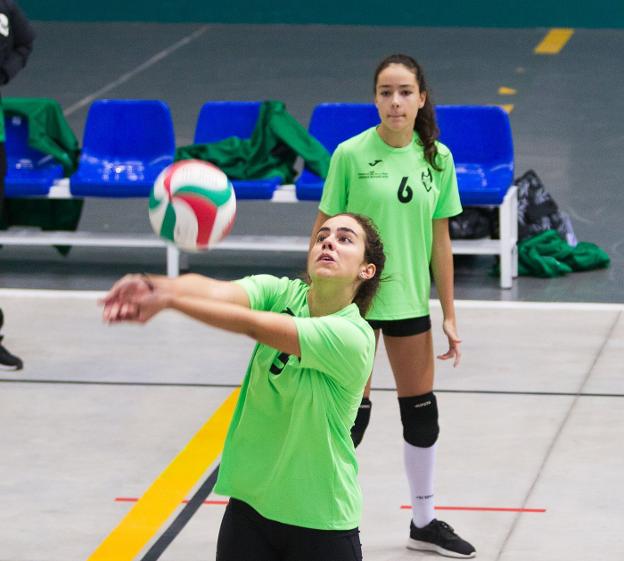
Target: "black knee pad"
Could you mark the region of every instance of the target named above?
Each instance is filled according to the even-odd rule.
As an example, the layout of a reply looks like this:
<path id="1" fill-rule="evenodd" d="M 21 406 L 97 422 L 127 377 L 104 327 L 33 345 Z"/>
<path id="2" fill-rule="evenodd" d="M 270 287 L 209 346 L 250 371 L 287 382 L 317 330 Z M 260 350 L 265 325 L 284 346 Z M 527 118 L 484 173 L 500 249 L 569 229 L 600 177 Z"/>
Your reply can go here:
<path id="1" fill-rule="evenodd" d="M 369 423 L 372 405 L 370 399 L 364 397 L 359 407 L 353 427 L 351 429 L 351 437 L 356 448 L 362 440 L 367 427 Z"/>
<path id="2" fill-rule="evenodd" d="M 439 433 L 437 400 L 433 392 L 421 396 L 399 397 L 399 403 L 401 419 L 403 426 L 403 435 L 406 442 L 415 446 L 424 448 L 432 446 L 437 440 Z"/>

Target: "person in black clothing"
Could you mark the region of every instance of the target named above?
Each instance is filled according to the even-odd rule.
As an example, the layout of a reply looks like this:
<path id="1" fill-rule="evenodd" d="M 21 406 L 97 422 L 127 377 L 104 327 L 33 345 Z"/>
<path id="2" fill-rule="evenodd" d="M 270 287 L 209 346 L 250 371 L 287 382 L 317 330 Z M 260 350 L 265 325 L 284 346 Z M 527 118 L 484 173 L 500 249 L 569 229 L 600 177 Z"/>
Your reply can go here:
<path id="1" fill-rule="evenodd" d="M 23 363 L 21 359 L 16 356 L 12 354 L 1 344 L 3 339 L 3 335 L 0 335 L 0 370 L 19 370 L 23 368 Z M 3 324 L 4 319 L 2 309 L 0 309 L 0 331 Z"/>
<path id="2" fill-rule="evenodd" d="M 14 0 L 0 0 L 0 86 L 7 85 L 25 65 L 32 51 L 32 47 L 35 36 L 34 30 L 25 15 Z M 4 116 L 0 102 L 0 218 L 4 216 L 4 183 L 7 167 L 4 126 Z M 18 370 L 22 368 L 23 364 L 21 360 L 7 351 L 1 344 L 3 338 L 0 334 L 0 368 L 6 368 Z M 2 328 L 3 320 L 2 310 L 0 308 L 0 329 Z"/>

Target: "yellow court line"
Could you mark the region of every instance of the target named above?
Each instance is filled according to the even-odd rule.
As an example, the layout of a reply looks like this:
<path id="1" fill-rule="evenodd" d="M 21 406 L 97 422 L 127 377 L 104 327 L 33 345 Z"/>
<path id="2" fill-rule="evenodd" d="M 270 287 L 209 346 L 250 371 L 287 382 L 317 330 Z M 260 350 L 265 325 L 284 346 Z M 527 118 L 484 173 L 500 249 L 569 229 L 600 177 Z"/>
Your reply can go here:
<path id="1" fill-rule="evenodd" d="M 90 556 L 87 561 L 132 561 L 154 536 L 196 484 L 199 479 L 221 454 L 227 431 L 239 393 L 239 389 L 235 389 L 211 417 L 160 475 L 119 524 Z"/>
<path id="2" fill-rule="evenodd" d="M 500 107 L 508 114 L 512 112 L 514 108 L 514 104 L 502 104 L 498 106 Z"/>
<path id="3" fill-rule="evenodd" d="M 539 44 L 535 47 L 534 52 L 536 54 L 558 54 L 568 42 L 574 33 L 574 30 L 570 28 L 552 28 L 546 35 Z"/>

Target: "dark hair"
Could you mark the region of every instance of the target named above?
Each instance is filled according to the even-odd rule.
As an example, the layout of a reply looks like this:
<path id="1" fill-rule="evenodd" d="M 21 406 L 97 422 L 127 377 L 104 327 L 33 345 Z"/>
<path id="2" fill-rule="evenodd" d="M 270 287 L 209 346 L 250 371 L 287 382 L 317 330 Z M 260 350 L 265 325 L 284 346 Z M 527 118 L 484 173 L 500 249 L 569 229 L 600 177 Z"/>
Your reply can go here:
<path id="1" fill-rule="evenodd" d="M 386 258 L 382 241 L 378 231 L 371 219 L 363 215 L 355 213 L 341 213 L 336 216 L 348 216 L 357 221 L 362 228 L 365 234 L 365 245 L 364 260 L 368 263 L 374 264 L 376 268 L 374 276 L 370 279 L 362 281 L 354 296 L 353 301 L 358 307 L 363 318 L 370 307 L 371 303 L 379 288 L 381 277 L 384 267 Z"/>
<path id="2" fill-rule="evenodd" d="M 376 90 L 379 74 L 391 64 L 398 64 L 402 65 L 414 73 L 421 93 L 426 92 L 427 94 L 424 106 L 418 110 L 417 117 L 414 125 L 414 129 L 418 134 L 424 146 L 424 152 L 426 161 L 435 169 L 439 171 L 441 170 L 437 163 L 436 158 L 438 152 L 435 142 L 439 135 L 439 130 L 436 123 L 435 112 L 427 86 L 422 68 L 412 57 L 402 54 L 394 54 L 387 57 L 380 62 L 376 69 L 374 77 L 374 91 L 376 95 Z"/>

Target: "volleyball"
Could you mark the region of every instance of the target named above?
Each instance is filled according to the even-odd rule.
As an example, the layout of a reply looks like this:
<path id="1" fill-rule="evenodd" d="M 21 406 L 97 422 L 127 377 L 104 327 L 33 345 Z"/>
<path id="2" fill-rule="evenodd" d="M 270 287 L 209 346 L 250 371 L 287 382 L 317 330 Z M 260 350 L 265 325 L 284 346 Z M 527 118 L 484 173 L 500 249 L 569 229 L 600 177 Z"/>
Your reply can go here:
<path id="1" fill-rule="evenodd" d="M 159 174 L 150 193 L 149 206 L 149 217 L 154 232 L 162 238 L 172 242 L 181 250 L 189 252 L 199 252 L 213 247 L 229 233 L 233 225 L 236 212 L 236 201 L 233 186 L 223 171 L 211 163 L 197 160 L 181 160 L 168 166 Z"/>

